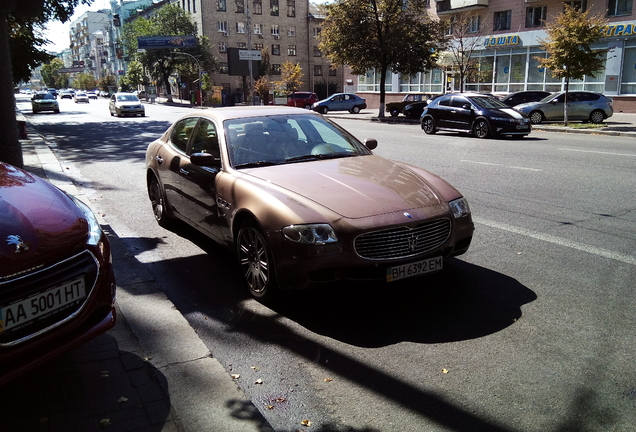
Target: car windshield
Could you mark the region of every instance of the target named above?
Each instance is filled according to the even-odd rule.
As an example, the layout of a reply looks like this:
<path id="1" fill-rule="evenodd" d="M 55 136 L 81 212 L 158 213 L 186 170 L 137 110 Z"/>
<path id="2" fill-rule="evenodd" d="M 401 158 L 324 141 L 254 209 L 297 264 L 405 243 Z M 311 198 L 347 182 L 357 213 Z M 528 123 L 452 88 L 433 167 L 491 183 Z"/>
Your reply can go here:
<path id="1" fill-rule="evenodd" d="M 540 100 L 540 102 L 544 102 L 546 103 L 550 101 L 554 98 L 558 96 L 558 93 L 557 95 L 553 94 L 549 94 L 549 95 Z"/>
<path id="2" fill-rule="evenodd" d="M 53 95 L 49 93 L 45 93 L 47 94 L 36 94 L 34 97 L 34 99 L 54 99 Z"/>
<path id="3" fill-rule="evenodd" d="M 498 99 L 494 97 L 486 96 L 473 96 L 469 99 L 477 105 L 482 108 L 496 109 L 503 108 L 508 108 L 510 107 Z"/>
<path id="4" fill-rule="evenodd" d="M 137 97 L 137 96 L 130 94 L 132 95 L 118 95 L 117 97 L 117 101 L 124 102 L 136 102 L 140 100 Z"/>
<path id="5" fill-rule="evenodd" d="M 282 115 L 276 116 L 243 118 L 225 121 L 224 126 L 227 145 L 231 163 L 236 168 L 243 168 L 259 166 L 276 165 L 325 159 L 368 155 L 372 153 L 352 136 L 336 125 L 321 117 L 313 115 Z"/>

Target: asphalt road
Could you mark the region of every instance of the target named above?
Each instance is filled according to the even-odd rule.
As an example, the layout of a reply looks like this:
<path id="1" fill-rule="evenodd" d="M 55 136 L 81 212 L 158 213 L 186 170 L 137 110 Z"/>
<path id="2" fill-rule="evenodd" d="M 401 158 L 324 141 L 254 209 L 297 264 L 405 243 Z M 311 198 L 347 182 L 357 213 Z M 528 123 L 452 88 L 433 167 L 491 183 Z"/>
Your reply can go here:
<path id="1" fill-rule="evenodd" d="M 105 99 L 81 106 L 64 99 L 60 114 L 39 114 L 29 119 L 52 143 L 69 174 L 154 278 L 227 370 L 242 376 L 237 382 L 277 431 L 297 431 L 303 419 L 312 421 L 311 431 L 533 431 L 631 431 L 636 423 L 636 315 L 636 219 L 634 187 L 636 183 L 636 142 L 631 138 L 537 132 L 521 140 L 483 140 L 450 134 L 424 135 L 417 125 L 384 124 L 357 120 L 336 120 L 359 138 L 374 137 L 380 142 L 376 154 L 420 165 L 450 181 L 469 199 L 477 229 L 469 253 L 448 262 L 444 273 L 387 286 L 337 285 L 319 292 L 295 293 L 268 308 L 250 299 L 244 291 L 234 262 L 225 252 L 185 226 L 172 232 L 161 229 L 154 221 L 145 190 L 143 157 L 147 144 L 188 108 L 146 105 L 147 118 L 110 118 Z"/>

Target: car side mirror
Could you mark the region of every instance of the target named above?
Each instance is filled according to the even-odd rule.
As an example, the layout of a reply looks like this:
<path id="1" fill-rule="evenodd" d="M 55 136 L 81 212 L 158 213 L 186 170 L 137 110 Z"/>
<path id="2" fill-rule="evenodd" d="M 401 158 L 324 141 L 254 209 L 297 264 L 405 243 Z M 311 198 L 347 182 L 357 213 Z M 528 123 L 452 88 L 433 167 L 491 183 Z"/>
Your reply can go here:
<path id="1" fill-rule="evenodd" d="M 378 143 L 376 139 L 368 138 L 364 141 L 365 148 L 366 147 L 370 150 L 375 150 L 373 149 L 377 148 Z"/>
<path id="2" fill-rule="evenodd" d="M 471 104 L 467 103 L 466 103 L 462 105 L 462 108 L 468 110 L 472 109 L 471 108 Z"/>
<path id="3" fill-rule="evenodd" d="M 216 157 L 209 153 L 194 153 L 190 155 L 190 161 L 195 165 L 205 167 L 212 167 L 221 168 L 221 159 Z"/>

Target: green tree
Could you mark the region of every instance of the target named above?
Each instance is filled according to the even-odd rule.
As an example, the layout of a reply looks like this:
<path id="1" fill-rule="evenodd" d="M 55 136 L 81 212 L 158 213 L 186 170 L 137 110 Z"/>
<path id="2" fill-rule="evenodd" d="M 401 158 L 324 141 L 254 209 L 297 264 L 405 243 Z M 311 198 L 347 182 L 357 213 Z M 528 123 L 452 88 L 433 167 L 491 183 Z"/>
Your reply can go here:
<path id="1" fill-rule="evenodd" d="M 97 83 L 93 75 L 86 73 L 82 73 L 75 77 L 73 84 L 73 88 L 81 90 L 92 90 L 96 88 Z"/>
<path id="2" fill-rule="evenodd" d="M 64 67 L 64 63 L 59 58 L 53 58 L 49 63 L 42 66 L 41 70 L 42 78 L 46 86 L 50 88 L 54 88 L 58 86 L 60 79 L 61 74 L 58 70 Z"/>
<path id="3" fill-rule="evenodd" d="M 283 92 L 292 93 L 297 92 L 303 83 L 302 79 L 303 75 L 302 69 L 299 63 L 294 63 L 287 61 L 281 65 L 281 80 L 273 82 L 276 89 Z"/>
<path id="4" fill-rule="evenodd" d="M 143 66 L 140 62 L 136 61 L 131 61 L 128 65 L 128 69 L 124 78 L 124 79 L 129 86 L 135 90 L 137 90 L 139 85 L 145 84 L 146 79 L 143 70 Z"/>
<path id="5" fill-rule="evenodd" d="M 435 65 L 438 49 L 446 46 L 443 34 L 444 24 L 427 18 L 426 0 L 411 0 L 407 2 L 400 0 L 336 0 L 335 3 L 327 5 L 327 16 L 322 29 L 319 49 L 324 52 L 335 66 L 349 65 L 354 74 L 363 74 L 373 69 L 380 73 L 380 100 L 379 117 L 384 117 L 385 103 L 385 85 L 387 74 L 391 71 L 407 76 L 412 76 L 421 71 L 429 69 Z"/>
<path id="6" fill-rule="evenodd" d="M 102 91 L 109 92 L 109 89 L 113 88 L 117 86 L 117 81 L 114 75 L 108 75 L 98 81 L 98 88 Z"/>
<path id="7" fill-rule="evenodd" d="M 547 57 L 535 57 L 541 66 L 549 69 L 554 77 L 565 79 L 564 123 L 568 125 L 567 99 L 570 79 L 583 79 L 585 75 L 594 77 L 597 72 L 605 69 L 606 54 L 609 49 L 593 49 L 591 46 L 603 38 L 603 31 L 608 22 L 602 15 L 598 14 L 590 16 L 589 11 L 582 12 L 578 9 L 565 5 L 564 12 L 556 16 L 553 21 L 546 24 L 544 29 L 548 35 L 548 39 L 540 40 L 542 48 L 547 52 Z"/>
<path id="8" fill-rule="evenodd" d="M 190 14 L 172 3 L 159 9 L 154 16 L 147 18 L 138 18 L 131 22 L 124 25 L 122 31 L 123 44 L 126 55 L 142 64 L 153 79 L 162 82 L 168 93 L 168 98 L 171 99 L 169 77 L 175 72 L 194 80 L 199 77 L 200 68 L 205 71 L 211 72 L 217 69 L 218 63 L 212 55 L 208 38 L 204 36 L 197 36 L 197 46 L 193 48 L 165 49 L 149 49 L 144 53 L 137 53 L 138 45 L 137 38 L 147 36 L 174 36 L 197 35 L 197 28 Z M 184 56 L 178 56 L 179 52 L 189 54 Z M 193 61 L 192 56 L 198 60 Z"/>

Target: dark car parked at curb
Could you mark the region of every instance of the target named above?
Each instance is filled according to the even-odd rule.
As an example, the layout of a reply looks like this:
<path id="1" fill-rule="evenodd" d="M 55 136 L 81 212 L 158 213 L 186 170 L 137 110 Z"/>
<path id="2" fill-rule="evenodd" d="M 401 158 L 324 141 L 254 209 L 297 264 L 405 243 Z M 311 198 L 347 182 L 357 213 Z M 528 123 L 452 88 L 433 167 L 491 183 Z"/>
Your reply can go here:
<path id="1" fill-rule="evenodd" d="M 287 106 L 297 107 L 301 108 L 310 109 L 314 103 L 318 102 L 317 94 L 310 92 L 296 92 L 287 96 Z"/>
<path id="2" fill-rule="evenodd" d="M 111 329 L 115 323 L 115 282 L 109 241 L 94 215 L 86 204 L 60 190 L 41 178 L 8 164 L 0 162 L 0 276 L 0 386 L 15 378 Z"/>
<path id="3" fill-rule="evenodd" d="M 388 102 L 385 109 L 392 117 L 396 117 L 400 114 L 404 112 L 405 107 L 416 102 L 425 102 L 430 99 L 430 96 L 424 93 L 410 93 L 405 95 L 401 101 Z"/>
<path id="4" fill-rule="evenodd" d="M 476 93 L 455 93 L 441 96 L 430 103 L 424 110 L 420 119 L 421 127 L 426 134 L 434 134 L 438 131 L 447 131 L 469 133 L 479 138 L 508 135 L 516 138 L 520 138 L 527 135 L 531 132 L 531 126 L 529 118 L 525 115 L 506 105 L 495 97 Z"/>
<path id="5" fill-rule="evenodd" d="M 387 283 L 444 269 L 445 259 L 467 252 L 475 229 L 467 200 L 452 186 L 437 176 L 419 167 L 382 158 L 372 153 L 378 142 L 368 138 L 364 144 L 324 116 L 300 108 L 252 106 L 192 112 L 175 122 L 161 137 L 150 144 L 146 153 L 146 176 L 148 193 L 156 220 L 164 227 L 177 217 L 236 254 L 240 271 L 252 296 L 260 300 L 267 300 L 278 291 L 318 287 L 340 280 L 377 281 Z"/>
<path id="6" fill-rule="evenodd" d="M 569 91 L 567 96 L 568 100 L 568 120 L 580 120 L 584 122 L 601 123 L 606 119 L 613 115 L 612 99 L 607 97 L 600 93 L 585 91 Z M 564 120 L 564 116 L 565 92 L 559 92 L 550 95 L 538 102 L 527 103 L 515 106 L 516 110 L 529 116 L 533 124 L 537 124 L 545 121 L 560 121 Z"/>
<path id="7" fill-rule="evenodd" d="M 350 112 L 356 114 L 367 107 L 366 100 L 354 94 L 346 93 L 338 93 L 313 104 L 312 109 L 322 114 L 326 114 L 330 111 L 341 111 L 345 110 Z"/>
<path id="8" fill-rule="evenodd" d="M 512 93 L 500 98 L 502 102 L 511 107 L 524 103 L 533 102 L 539 101 L 551 95 L 551 93 L 546 91 L 533 91 L 521 91 Z"/>
<path id="9" fill-rule="evenodd" d="M 428 104 L 442 95 L 435 95 L 430 97 L 426 100 L 412 103 L 405 106 L 403 110 L 403 113 L 406 118 L 413 119 L 419 119 L 423 111 Z"/>

